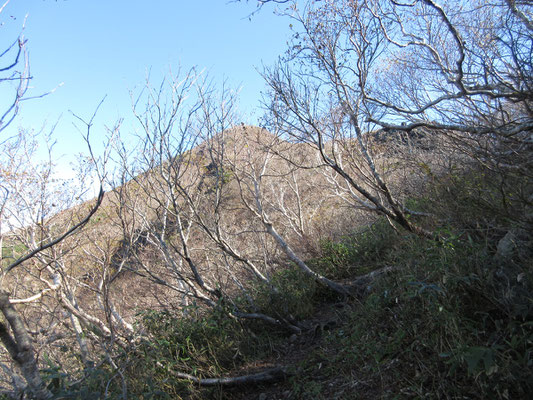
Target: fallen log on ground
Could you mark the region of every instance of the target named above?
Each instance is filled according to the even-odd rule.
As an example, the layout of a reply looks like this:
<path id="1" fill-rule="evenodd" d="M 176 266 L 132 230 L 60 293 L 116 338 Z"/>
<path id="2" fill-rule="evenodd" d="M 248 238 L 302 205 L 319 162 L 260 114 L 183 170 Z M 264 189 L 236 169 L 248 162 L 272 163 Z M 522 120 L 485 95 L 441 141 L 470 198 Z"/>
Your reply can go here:
<path id="1" fill-rule="evenodd" d="M 230 377 L 208 378 L 200 378 L 186 373 L 171 371 L 172 375 L 180 379 L 189 380 L 201 386 L 233 386 L 246 384 L 269 383 L 280 381 L 285 379 L 290 375 L 287 371 L 285 367 L 273 367 L 258 373 L 240 376 Z"/>
<path id="2" fill-rule="evenodd" d="M 395 266 L 388 266 L 372 271 L 369 273 L 358 277 L 351 281 L 343 282 L 344 285 L 351 294 L 358 297 L 367 294 L 371 289 L 373 281 L 377 278 L 383 275 L 397 270 L 399 268 Z"/>

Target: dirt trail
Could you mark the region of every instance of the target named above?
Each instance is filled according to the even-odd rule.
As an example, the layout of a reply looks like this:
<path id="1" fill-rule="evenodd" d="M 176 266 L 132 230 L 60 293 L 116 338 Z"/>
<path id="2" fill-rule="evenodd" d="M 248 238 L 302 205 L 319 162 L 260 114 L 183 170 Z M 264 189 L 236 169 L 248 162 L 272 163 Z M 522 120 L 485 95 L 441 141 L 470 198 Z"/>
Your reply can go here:
<path id="1" fill-rule="evenodd" d="M 304 329 L 303 333 L 299 335 L 292 335 L 275 349 L 275 355 L 265 360 L 258 360 L 242 368 L 237 374 L 250 374 L 274 367 L 282 367 L 286 368 L 288 375 L 286 379 L 275 383 L 241 386 L 224 390 L 221 398 L 241 400 L 250 399 L 268 400 L 287 399 L 297 399 L 312 398 L 307 394 L 302 394 L 300 385 L 294 384 L 305 376 L 307 380 L 316 378 L 320 382 L 321 390 L 318 398 L 352 398 L 349 394 L 333 381 L 328 382 L 329 378 L 320 376 L 321 362 L 314 364 L 308 360 L 309 356 L 321 348 L 325 346 L 325 336 L 343 327 L 343 315 L 353 306 L 348 303 L 335 303 L 333 304 L 324 304 L 318 308 L 313 318 L 306 320 L 301 323 Z"/>

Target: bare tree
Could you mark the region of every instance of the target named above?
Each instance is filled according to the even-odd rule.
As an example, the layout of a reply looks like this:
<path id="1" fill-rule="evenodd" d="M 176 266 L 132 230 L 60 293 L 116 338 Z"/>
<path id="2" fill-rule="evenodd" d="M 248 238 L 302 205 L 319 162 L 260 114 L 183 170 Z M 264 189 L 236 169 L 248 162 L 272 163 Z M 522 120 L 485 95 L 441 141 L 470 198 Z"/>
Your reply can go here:
<path id="1" fill-rule="evenodd" d="M 0 189 L 3 195 L 0 206 L 0 242 L 2 246 L 1 269 L 1 294 L 0 309 L 6 320 L 2 325 L 1 341 L 26 380 L 26 389 L 35 399 L 52 397 L 40 377 L 37 360 L 38 348 L 65 338 L 64 330 L 57 330 L 62 324 L 71 328 L 76 335 L 83 361 L 89 361 L 85 327 L 96 326 L 105 333 L 106 325 L 82 309 L 76 299 L 77 282 L 73 276 L 74 267 L 67 257 L 72 257 L 77 247 L 76 235 L 85 227 L 102 204 L 104 193 L 102 189 L 94 202 L 82 203 L 88 184 L 86 175 L 82 176 L 84 180 L 79 186 L 70 186 L 70 182 L 57 177 L 52 155 L 52 147 L 48 146 L 48 160 L 38 155 L 38 140 L 41 135 L 21 130 L 17 136 L 3 142 L 0 166 Z M 66 315 L 71 324 L 64 320 Z"/>
<path id="2" fill-rule="evenodd" d="M 22 102 L 28 100 L 42 98 L 53 92 L 53 90 L 34 95 L 28 95 L 29 83 L 32 78 L 30 70 L 29 55 L 27 47 L 27 40 L 24 35 L 25 21 L 21 29 L 21 33 L 11 42 L 0 44 L 0 90 L 10 92 L 3 95 L 0 113 L 0 133 L 6 129 L 14 120 L 18 113 Z M 0 7 L 0 18 L 3 14 L 5 9 L 11 1 L 7 0 Z"/>
<path id="3" fill-rule="evenodd" d="M 133 98 L 134 112 L 140 126 L 137 158 L 133 161 L 125 145 L 119 145 L 120 167 L 115 185 L 117 189 L 110 199 L 115 205 L 117 225 L 121 227 L 124 239 L 121 254 L 121 268 L 144 278 L 167 291 L 167 300 L 160 303 L 167 309 L 172 304 L 179 309 L 193 301 L 216 308 L 226 305 L 224 311 L 233 317 L 259 319 L 297 331 L 297 327 L 261 313 L 251 302 L 245 310 L 233 300 L 238 293 L 252 301 L 248 291 L 252 281 L 269 284 L 269 265 L 258 254 L 262 244 L 252 245 L 249 238 L 257 233 L 251 219 L 238 210 L 243 207 L 240 203 L 227 161 L 226 148 L 233 139 L 231 129 L 235 124 L 235 94 L 225 88 L 217 95 L 202 75 L 191 69 L 183 76 L 173 75 L 155 89 L 149 82 L 139 95 Z M 157 298 L 160 290 L 153 290 L 153 297 Z"/>
<path id="4" fill-rule="evenodd" d="M 380 133 L 396 135 L 405 131 L 409 136 L 423 128 L 422 134 L 446 136 L 470 156 L 497 164 L 503 160 L 498 153 L 521 154 L 523 171 L 529 168 L 530 131 L 533 123 L 531 109 L 532 92 L 531 88 L 531 4 L 503 1 L 493 4 L 470 2 L 457 8 L 451 4 L 441 5 L 432 0 L 408 2 L 342 1 L 306 2 L 301 8 L 293 1 L 289 12 L 299 28 L 289 51 L 276 67 L 266 71 L 265 76 L 271 91 L 270 121 L 287 139 L 312 145 L 318 152 L 324 164 L 333 170 L 344 182 L 343 186 L 353 202 L 373 212 L 383 215 L 408 230 L 432 238 L 432 233 L 413 223 L 399 193 L 395 192 L 376 158 L 375 145 Z"/>
<path id="5" fill-rule="evenodd" d="M 5 110 L 0 111 L 0 132 L 2 132 L 14 119 L 18 112 L 20 104 L 27 92 L 30 78 L 29 63 L 28 55 L 26 45 L 27 41 L 22 32 L 14 41 L 6 46 L 0 53 L 0 83 L 1 87 L 10 86 L 14 86 L 14 93 L 10 96 L 11 98 L 5 106 Z M 9 2 L 8 0 L 4 4 L 0 6 L 0 16 Z"/>
<path id="6" fill-rule="evenodd" d="M 0 309 L 7 320 L 2 326 L 2 342 L 22 372 L 30 391 L 35 398 L 46 398 L 51 396 L 40 377 L 30 332 L 52 333 L 49 329 L 54 323 L 55 316 L 43 312 L 49 303 L 47 298 L 55 292 L 64 293 L 69 284 L 65 281 L 63 254 L 71 251 L 70 246 L 65 246 L 69 238 L 85 226 L 101 204 L 103 197 L 103 190 L 96 201 L 87 211 L 84 207 L 62 212 L 63 207 L 73 207 L 74 193 L 70 193 L 54 178 L 52 162 L 34 163 L 36 143 L 29 134 L 22 132 L 16 140 L 3 142 L 2 172 L 0 178 L 0 187 L 4 195 L 1 206 L 0 224 L 2 229 L 0 233 L 3 254 L 1 270 L 2 299 Z M 40 316 L 36 318 L 29 318 L 30 323 L 24 320 L 26 315 Z M 41 311 L 35 311 L 41 307 Z"/>
<path id="7" fill-rule="evenodd" d="M 301 235 L 305 232 L 304 219 L 304 210 L 300 193 L 293 166 L 282 158 L 276 157 L 285 143 L 280 143 L 279 138 L 264 131 L 253 132 L 244 127 L 243 137 L 233 149 L 233 154 L 228 159 L 228 163 L 231 167 L 239 187 L 239 191 L 242 202 L 251 215 L 259 221 L 265 231 L 272 237 L 283 253 L 305 273 L 320 283 L 341 294 L 347 295 L 348 291 L 341 285 L 326 278 L 310 268 L 292 248 L 288 242 L 285 235 L 279 231 L 278 225 L 288 224 L 297 235 Z M 294 195 L 293 202 L 288 202 L 285 196 L 286 190 L 291 190 Z M 282 222 L 275 223 L 273 216 L 275 212 L 278 216 L 277 220 Z"/>

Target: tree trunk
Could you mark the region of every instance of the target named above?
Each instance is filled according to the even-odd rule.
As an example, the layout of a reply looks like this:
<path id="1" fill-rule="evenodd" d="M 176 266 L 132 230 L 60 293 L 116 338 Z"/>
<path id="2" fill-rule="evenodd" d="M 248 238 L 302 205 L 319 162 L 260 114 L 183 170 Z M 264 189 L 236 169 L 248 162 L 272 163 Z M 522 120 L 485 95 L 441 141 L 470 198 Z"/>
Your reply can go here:
<path id="1" fill-rule="evenodd" d="M 13 336 L 9 333 L 7 326 L 3 323 L 0 323 L 0 339 L 20 369 L 27 383 L 32 398 L 37 399 L 47 399 L 52 398 L 52 394 L 46 387 L 41 378 L 35 357 L 31 339 L 18 312 L 9 300 L 9 295 L 5 290 L 0 290 L 0 309 L 12 330 Z"/>

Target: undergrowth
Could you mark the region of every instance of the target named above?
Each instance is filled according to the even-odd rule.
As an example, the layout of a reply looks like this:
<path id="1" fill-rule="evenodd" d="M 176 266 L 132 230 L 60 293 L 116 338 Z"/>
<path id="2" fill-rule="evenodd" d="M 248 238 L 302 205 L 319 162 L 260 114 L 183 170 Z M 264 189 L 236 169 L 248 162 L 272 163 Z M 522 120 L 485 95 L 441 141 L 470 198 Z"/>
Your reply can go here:
<path id="1" fill-rule="evenodd" d="M 533 365 L 533 305 L 530 293 L 531 277 L 525 278 L 506 293 L 502 292 L 502 283 L 494 274 L 500 266 L 491 259 L 482 245 L 455 240 L 442 244 L 429 243 L 415 238 L 405 238 L 402 253 L 398 254 L 398 261 L 404 268 L 379 282 L 374 291 L 361 305 L 348 314 L 347 324 L 352 329 L 332 333 L 325 351 L 337 353 L 333 363 L 336 374 L 340 370 L 350 373 L 356 365 L 360 380 L 378 389 L 380 396 L 393 398 L 398 395 L 419 397 L 454 398 L 465 396 L 469 398 L 524 398 L 533 392 L 531 369 Z M 514 302 L 509 302 L 506 296 L 514 296 Z"/>
<path id="2" fill-rule="evenodd" d="M 294 320 L 298 320 L 310 317 L 313 313 L 319 289 L 316 281 L 304 273 L 295 265 L 289 264 L 287 268 L 276 271 L 272 276 L 269 284 L 262 283 L 256 286 L 253 291 L 254 306 L 266 314 L 285 319 Z"/>
<path id="3" fill-rule="evenodd" d="M 511 208 L 504 208 L 519 195 L 512 192 L 491 196 L 491 186 L 487 184 L 481 200 L 478 193 L 485 177 L 469 173 L 461 183 L 458 176 L 449 177 L 436 184 L 432 196 L 408 200 L 410 209 L 431 207 L 431 201 L 439 203 L 431 223 L 440 240 L 424 239 L 395 229 L 383 218 L 368 227 L 348 234 L 339 241 L 324 240 L 321 244 L 320 255 L 307 262 L 313 269 L 331 279 L 350 279 L 385 266 L 394 266 L 394 271 L 374 281 L 366 297 L 348 302 L 341 316 L 342 325 L 326 332 L 321 340 L 293 370 L 294 376 L 287 384 L 291 398 L 501 398 L 505 399 L 528 398 L 533 392 L 533 257 L 531 237 Z M 82 384 L 67 386 L 58 366 L 52 366 L 44 372 L 50 388 L 62 398 L 96 398 L 122 394 L 125 381 L 131 396 L 137 398 L 227 398 L 221 388 L 202 389 L 175 376 L 174 371 L 184 372 L 199 377 L 211 377 L 234 373 L 248 362 L 270 357 L 290 334 L 259 322 L 244 322 L 230 317 L 231 307 L 238 306 L 293 322 L 313 317 L 317 305 L 323 305 L 335 298 L 296 267 L 289 265 L 273 274 L 271 285 L 256 285 L 252 292 L 252 301 L 237 298 L 235 305 L 222 304 L 209 312 L 193 306 L 180 313 L 145 311 L 138 315 L 149 339 L 137 345 L 132 353 L 123 355 L 124 363 L 119 370 L 101 367 L 88 371 Z M 502 256 L 500 240 L 510 231 L 514 232 L 513 247 Z M 496 204 L 483 205 L 493 197 Z M 504 209 L 494 214 L 493 208 L 499 206 Z M 461 199 L 461 204 L 454 203 L 452 199 Z M 441 204 L 447 198 L 448 206 Z"/>
<path id="4" fill-rule="evenodd" d="M 341 328 L 328 332 L 325 340 L 296 367 L 297 375 L 291 380 L 292 398 L 449 398 L 508 399 L 531 398 L 533 390 L 533 243 L 523 216 L 528 214 L 527 202 L 517 205 L 525 190 L 522 184 L 506 182 L 507 192 L 501 191 L 501 183 L 496 180 L 487 183 L 488 176 L 470 172 L 463 176 L 448 176 L 435 186 L 430 200 L 436 203 L 433 228 L 440 239 L 435 241 L 404 233 L 396 236 L 381 236 L 386 242 L 373 244 L 375 249 L 386 248 L 373 260 L 366 260 L 375 266 L 387 262 L 395 267 L 394 271 L 375 281 L 370 294 L 359 302 L 352 303 L 342 317 L 345 322 Z M 354 264 L 352 256 L 356 250 L 344 251 L 346 243 L 335 244 L 343 257 L 333 258 L 338 265 Z M 428 204 L 428 199 L 419 202 L 412 200 L 411 204 Z M 504 246 L 507 236 L 513 239 Z"/>
<path id="5" fill-rule="evenodd" d="M 325 239 L 320 242 L 320 256 L 308 261 L 308 265 L 318 272 L 325 275 L 331 279 L 337 279 L 350 278 L 362 275 L 388 263 L 393 255 L 399 237 L 397 233 L 385 218 L 379 218 L 376 222 L 344 236 L 338 241 L 334 241 L 329 239 Z"/>
<path id="6" fill-rule="evenodd" d="M 151 367 L 149 371 L 151 379 L 157 382 L 158 390 L 165 393 L 174 399 L 184 395 L 191 396 L 198 390 L 188 382 L 176 378 L 173 372 L 185 372 L 200 378 L 221 376 L 229 371 L 240 367 L 243 363 L 252 358 L 257 358 L 268 354 L 270 341 L 275 340 L 275 335 L 270 335 L 265 331 L 261 334 L 252 333 L 246 325 L 235 319 L 228 317 L 228 313 L 222 308 L 204 312 L 194 306 L 188 308 L 183 316 L 179 317 L 167 312 L 148 311 L 141 314 L 142 322 L 153 339 L 142 344 L 138 350 L 144 360 L 143 365 L 147 362 Z M 206 395 L 205 390 L 202 395 Z"/>

